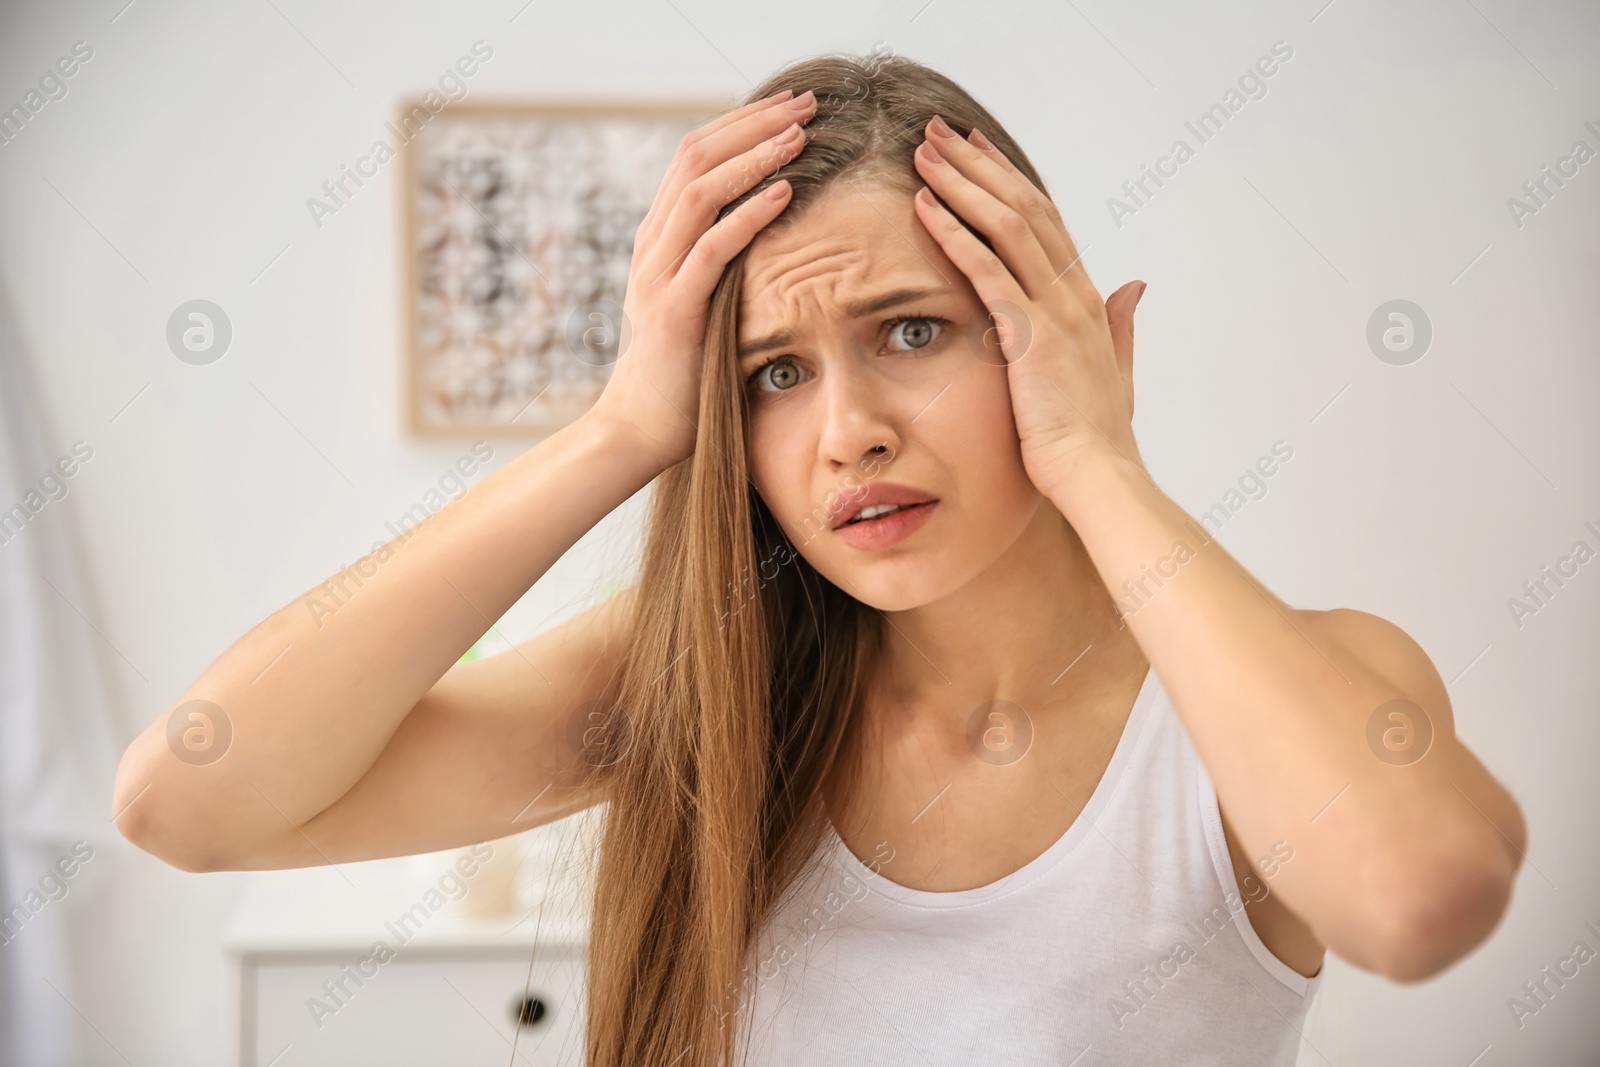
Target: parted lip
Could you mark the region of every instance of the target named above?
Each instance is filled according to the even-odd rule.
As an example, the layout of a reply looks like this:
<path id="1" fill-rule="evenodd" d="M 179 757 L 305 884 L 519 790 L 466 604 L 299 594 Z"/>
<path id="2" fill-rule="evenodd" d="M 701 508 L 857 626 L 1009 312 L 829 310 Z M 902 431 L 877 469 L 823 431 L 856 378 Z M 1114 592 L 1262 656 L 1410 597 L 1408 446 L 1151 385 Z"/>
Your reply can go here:
<path id="1" fill-rule="evenodd" d="M 836 530 L 854 519 L 862 510 L 875 505 L 908 505 L 932 502 L 937 499 L 929 494 L 911 487 L 893 483 L 871 483 L 863 495 L 853 500 L 836 516 L 831 528 Z"/>

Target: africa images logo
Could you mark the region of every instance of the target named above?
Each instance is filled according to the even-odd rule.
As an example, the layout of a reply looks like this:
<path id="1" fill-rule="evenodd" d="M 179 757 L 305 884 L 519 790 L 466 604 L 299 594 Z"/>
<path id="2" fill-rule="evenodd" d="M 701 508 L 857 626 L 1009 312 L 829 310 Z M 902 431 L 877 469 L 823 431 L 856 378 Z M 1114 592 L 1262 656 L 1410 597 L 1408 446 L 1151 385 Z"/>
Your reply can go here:
<path id="1" fill-rule="evenodd" d="M 438 89 L 430 88 L 419 103 L 412 105 L 399 119 L 399 129 L 390 121 L 384 127 L 398 145 L 408 144 L 419 135 L 428 122 L 448 105 L 465 99 L 470 89 L 466 80 L 478 72 L 480 63 L 486 63 L 494 54 L 494 49 L 481 39 L 471 45 L 471 56 L 462 56 L 438 78 Z M 377 176 L 380 167 L 396 157 L 398 153 L 387 139 L 380 137 L 373 142 L 368 152 L 356 159 L 354 167 L 342 163 L 338 175 L 322 184 L 322 196 L 308 196 L 306 205 L 315 227 L 320 230 L 326 217 L 337 214 L 369 180 Z"/>

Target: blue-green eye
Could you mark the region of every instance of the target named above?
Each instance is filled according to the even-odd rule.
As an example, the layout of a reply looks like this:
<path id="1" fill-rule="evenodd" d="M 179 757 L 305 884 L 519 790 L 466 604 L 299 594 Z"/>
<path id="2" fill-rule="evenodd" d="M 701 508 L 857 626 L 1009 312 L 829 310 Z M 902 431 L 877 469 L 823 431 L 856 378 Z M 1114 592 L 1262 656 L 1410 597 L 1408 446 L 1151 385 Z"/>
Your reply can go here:
<path id="1" fill-rule="evenodd" d="M 751 372 L 747 379 L 747 385 L 752 384 L 770 368 L 781 368 L 773 375 L 767 376 L 766 381 L 776 383 L 779 379 L 788 384 L 781 384 L 778 388 L 760 390 L 766 392 L 775 392 L 786 391 L 800 380 L 798 367 L 789 356 L 779 356 L 765 362 Z"/>
<path id="2" fill-rule="evenodd" d="M 949 324 L 949 320 L 937 316 L 917 315 L 904 315 L 891 320 L 886 324 L 891 336 L 902 326 L 911 326 L 912 328 L 900 332 L 907 344 L 906 348 L 891 349 L 895 351 L 909 351 L 921 349 L 931 345 Z"/>

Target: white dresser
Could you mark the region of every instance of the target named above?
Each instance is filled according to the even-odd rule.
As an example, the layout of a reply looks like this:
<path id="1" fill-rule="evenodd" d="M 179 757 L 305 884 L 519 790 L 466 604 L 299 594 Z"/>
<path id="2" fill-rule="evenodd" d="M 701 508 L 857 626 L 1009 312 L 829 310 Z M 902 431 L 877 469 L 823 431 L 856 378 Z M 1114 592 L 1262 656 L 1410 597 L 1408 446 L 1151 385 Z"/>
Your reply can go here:
<path id="1" fill-rule="evenodd" d="M 543 877 L 524 860 L 517 910 L 499 918 L 476 918 L 471 910 L 493 896 L 493 886 L 459 877 L 456 866 L 464 852 L 254 874 L 228 935 L 235 1067 L 483 1067 L 576 1065 L 582 1062 L 583 951 L 587 929 L 577 882 Z"/>

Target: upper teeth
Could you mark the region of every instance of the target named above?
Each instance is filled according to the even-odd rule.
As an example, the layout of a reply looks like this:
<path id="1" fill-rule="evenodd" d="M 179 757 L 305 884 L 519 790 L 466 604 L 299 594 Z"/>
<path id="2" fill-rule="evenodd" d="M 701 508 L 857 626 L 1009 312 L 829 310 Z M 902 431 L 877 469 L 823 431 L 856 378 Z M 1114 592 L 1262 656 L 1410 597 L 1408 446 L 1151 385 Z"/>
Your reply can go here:
<path id="1" fill-rule="evenodd" d="M 873 505 L 862 509 L 852 521 L 862 521 L 899 510 L 906 505 Z"/>

